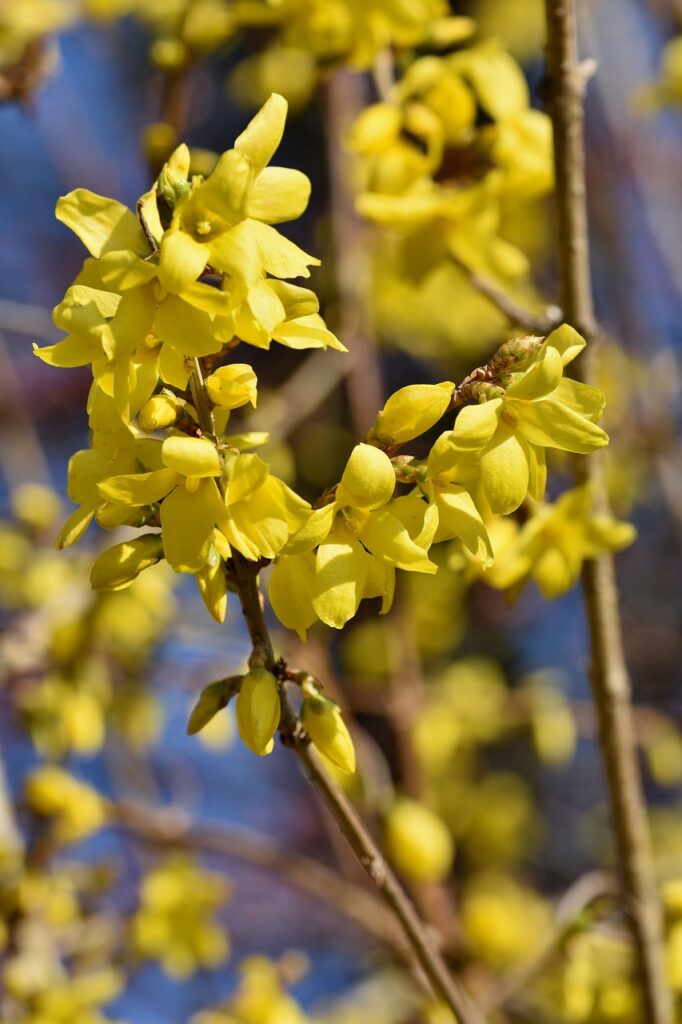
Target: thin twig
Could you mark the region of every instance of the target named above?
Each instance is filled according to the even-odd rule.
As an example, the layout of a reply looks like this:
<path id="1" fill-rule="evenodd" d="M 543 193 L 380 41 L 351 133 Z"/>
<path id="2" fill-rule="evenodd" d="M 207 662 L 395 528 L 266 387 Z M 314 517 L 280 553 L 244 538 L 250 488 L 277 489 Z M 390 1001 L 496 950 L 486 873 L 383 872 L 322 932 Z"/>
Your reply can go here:
<path id="1" fill-rule="evenodd" d="M 391 869 L 346 796 L 330 775 L 302 730 L 283 690 L 282 695 L 282 737 L 297 755 L 311 784 L 315 787 L 346 838 L 373 885 L 399 922 L 407 940 L 436 995 L 444 1001 L 462 1024 L 482 1024 L 484 1018 L 460 985 L 453 977 Z M 264 617 L 256 574 L 246 559 L 235 553 L 233 579 L 239 594 L 243 615 L 249 631 L 253 648 L 271 671 L 281 673 L 281 664 L 276 661 L 269 632 Z"/>
<path id="2" fill-rule="evenodd" d="M 370 891 L 340 878 L 336 872 L 308 857 L 282 849 L 269 838 L 242 829 L 229 831 L 218 825 L 192 823 L 188 815 L 175 808 L 158 809 L 137 802 L 121 801 L 112 806 L 110 814 L 114 824 L 151 843 L 235 858 L 275 872 L 290 884 L 330 905 L 379 939 L 392 945 L 401 956 L 405 956 L 405 944 L 384 907 Z"/>
<path id="3" fill-rule="evenodd" d="M 467 278 L 472 287 L 491 303 L 507 320 L 510 325 L 520 327 L 537 336 L 545 336 L 562 322 L 563 316 L 561 309 L 555 305 L 548 305 L 542 313 L 536 313 L 524 306 L 504 291 L 490 278 L 472 269 L 464 262 L 451 254 L 451 260 Z"/>
<path id="4" fill-rule="evenodd" d="M 607 554 L 584 564 L 583 581 L 591 644 L 591 677 L 626 902 L 644 996 L 645 1020 L 650 1024 L 672 1024 L 672 1006 L 663 968 L 661 912 L 657 897 L 650 838 L 636 752 L 635 734 L 628 675 L 625 661 L 613 559 Z M 599 335 L 593 312 L 586 199 L 583 102 L 587 74 L 578 59 L 575 0 L 546 0 L 547 30 L 547 63 L 551 115 L 553 124 L 559 247 L 558 251 L 562 306 L 567 321 L 593 342 Z M 593 483 L 601 512 L 608 506 L 599 456 L 593 454 L 582 459 L 578 473 Z M 585 382 L 592 383 L 595 377 L 594 356 L 589 345 L 587 361 L 583 356 L 578 371 Z"/>
<path id="5" fill-rule="evenodd" d="M 353 170 L 350 154 L 343 148 L 342 141 L 348 136 L 353 122 L 365 105 L 365 86 L 362 76 L 338 69 L 329 79 L 326 86 L 327 144 L 330 203 L 334 249 L 334 264 L 338 298 L 338 332 L 352 355 L 352 360 L 347 368 L 346 383 L 351 416 L 355 432 L 360 437 L 368 429 L 377 409 L 383 404 L 383 387 L 380 362 L 377 354 L 371 292 L 372 286 L 372 235 L 370 227 L 354 211 L 352 186 Z"/>

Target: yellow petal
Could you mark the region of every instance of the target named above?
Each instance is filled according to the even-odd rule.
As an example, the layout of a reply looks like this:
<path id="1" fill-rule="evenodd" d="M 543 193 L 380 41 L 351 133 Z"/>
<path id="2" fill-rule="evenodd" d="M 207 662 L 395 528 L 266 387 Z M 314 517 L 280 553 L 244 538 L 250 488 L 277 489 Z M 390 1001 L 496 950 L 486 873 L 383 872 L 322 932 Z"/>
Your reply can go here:
<path id="1" fill-rule="evenodd" d="M 174 295 L 168 295 L 158 308 L 154 322 L 155 333 L 183 355 L 190 357 L 200 357 L 219 351 L 223 344 L 216 338 L 210 316 Z"/>
<path id="2" fill-rule="evenodd" d="M 395 489 L 395 472 L 388 456 L 378 448 L 364 443 L 355 446 L 350 456 L 336 493 L 336 500 L 340 506 L 350 506 L 363 509 L 375 509 L 387 503 L 392 496 Z"/>
<path id="3" fill-rule="evenodd" d="M 221 558 L 217 557 L 212 560 L 209 554 L 209 559 L 206 564 L 195 576 L 198 588 L 205 606 L 214 619 L 220 623 L 225 622 L 228 600 L 228 595 L 225 565 Z"/>
<path id="4" fill-rule="evenodd" d="M 203 271 L 208 261 L 208 247 L 196 241 L 189 235 L 178 229 L 164 235 L 161 244 L 158 273 L 162 286 L 172 293 L 179 293 L 196 281 Z"/>
<path id="5" fill-rule="evenodd" d="M 353 743 L 337 704 L 321 696 L 306 697 L 301 708 L 301 719 L 315 747 L 341 771 L 346 774 L 353 774 L 356 769 L 356 761 Z"/>
<path id="6" fill-rule="evenodd" d="M 294 630 L 305 642 L 307 630 L 318 620 L 312 602 L 315 584 L 315 557 L 307 552 L 293 556 L 281 555 L 274 565 L 269 580 L 268 591 L 273 610 L 284 627 Z"/>
<path id="7" fill-rule="evenodd" d="M 558 351 L 562 358 L 563 364 L 566 365 L 578 356 L 585 347 L 586 343 L 584 338 L 572 327 L 567 324 L 563 324 L 552 332 L 545 340 L 544 346 L 551 347 Z"/>
<path id="8" fill-rule="evenodd" d="M 251 218 L 270 224 L 281 223 L 297 219 L 304 213 L 310 197 L 311 185 L 309 178 L 298 170 L 276 167 L 266 167 L 257 177 L 249 193 L 247 215 Z"/>
<path id="9" fill-rule="evenodd" d="M 333 533 L 318 549 L 316 560 L 313 605 L 318 617 L 327 624 L 335 628 L 342 628 L 356 613 L 364 591 L 368 570 L 367 562 L 369 557 L 360 544 L 339 532 L 335 537 Z"/>
<path id="10" fill-rule="evenodd" d="M 546 397 L 556 389 L 563 376 L 563 362 L 560 354 L 555 348 L 543 346 L 538 355 L 526 372 L 519 374 L 508 388 L 506 394 L 510 398 L 527 400 L 531 401 Z"/>
<path id="11" fill-rule="evenodd" d="M 160 514 L 165 558 L 176 572 L 198 573 L 207 561 L 216 519 L 215 508 L 208 489 L 216 486 L 212 480 L 203 480 L 196 491 L 190 492 L 183 486 L 178 486 L 161 504 Z"/>
<path id="12" fill-rule="evenodd" d="M 85 335 L 70 335 L 54 345 L 40 348 L 34 344 L 33 351 L 36 356 L 48 365 L 65 368 L 71 368 L 86 365 L 94 360 L 102 357 L 102 349 L 99 342 Z"/>
<path id="13" fill-rule="evenodd" d="M 524 447 L 514 434 L 500 431 L 499 435 L 481 456 L 481 482 L 493 513 L 501 515 L 509 514 L 521 505 L 528 491 L 529 477 L 528 459 Z"/>
<path id="14" fill-rule="evenodd" d="M 407 442 L 428 430 L 442 417 L 450 402 L 454 387 L 453 382 L 445 382 L 435 385 L 413 385 L 402 388 L 390 397 L 376 419 L 373 434 L 394 444 Z"/>
<path id="15" fill-rule="evenodd" d="M 437 565 L 429 561 L 426 550 L 414 543 L 408 531 L 401 521 L 390 512 L 390 505 L 370 513 L 360 535 L 363 545 L 374 555 L 380 559 L 405 570 L 432 573 L 437 572 Z"/>
<path id="16" fill-rule="evenodd" d="M 170 470 L 187 477 L 214 477 L 221 474 L 221 465 L 220 456 L 214 444 L 206 438 L 195 438 L 177 435 L 168 438 L 162 443 L 161 456 L 163 464 Z"/>
<path id="17" fill-rule="evenodd" d="M 178 473 L 171 468 L 167 468 L 146 473 L 130 474 L 123 474 L 106 479 L 98 484 L 98 489 L 102 497 L 110 501 L 136 506 L 151 504 L 159 500 L 169 493 L 179 481 Z"/>
<path id="18" fill-rule="evenodd" d="M 138 221 L 129 209 L 115 200 L 100 196 L 86 189 L 79 188 L 58 199 L 56 207 L 56 217 L 76 234 L 93 256 L 99 257 L 108 252 L 123 250 L 130 250 L 144 253 L 148 248 Z"/>
<path id="19" fill-rule="evenodd" d="M 256 220 L 249 220 L 248 222 L 252 236 L 256 239 L 258 253 L 263 267 L 267 273 L 279 278 L 310 277 L 308 266 L 320 266 L 320 260 L 309 255 L 278 232 L 275 228 Z"/>
<path id="20" fill-rule="evenodd" d="M 163 556 L 163 550 L 161 536 L 157 534 L 148 534 L 123 543 L 108 549 L 99 556 L 93 565 L 90 576 L 91 585 L 94 590 L 120 590 L 130 585 L 143 570 L 157 563 Z"/>
<path id="21" fill-rule="evenodd" d="M 503 400 L 498 398 L 477 405 L 467 406 L 459 410 L 452 435 L 452 441 L 455 447 L 463 451 L 479 449 L 488 443 L 493 436 L 498 426 L 503 407 Z"/>
<path id="22" fill-rule="evenodd" d="M 284 131 L 288 106 L 287 102 L 281 95 L 273 93 L 235 142 L 235 149 L 239 150 L 247 156 L 253 168 L 259 172 L 268 164 L 280 144 Z"/>
<path id="23" fill-rule="evenodd" d="M 439 540 L 455 537 L 459 537 L 472 555 L 485 565 L 490 565 L 493 559 L 493 552 L 484 523 L 469 493 L 462 487 L 452 484 L 443 490 L 437 490 L 436 499 L 439 515 L 439 528 L 437 536 Z"/>
<path id="24" fill-rule="evenodd" d="M 524 403 L 523 408 L 519 413 L 518 432 L 532 444 L 577 453 L 588 453 L 608 445 L 608 436 L 598 425 L 551 397 L 531 403 Z"/>
<path id="25" fill-rule="evenodd" d="M 215 405 L 225 409 L 236 409 L 250 402 L 255 407 L 257 403 L 257 376 L 250 365 L 241 363 L 234 363 L 219 368 L 207 377 L 205 383 L 209 397 Z"/>
<path id="26" fill-rule="evenodd" d="M 77 543 L 84 534 L 94 518 L 95 513 L 95 509 L 90 507 L 83 507 L 73 511 L 62 526 L 55 541 L 55 547 L 60 550 Z"/>
<path id="27" fill-rule="evenodd" d="M 154 279 L 157 274 L 157 267 L 152 263 L 142 258 L 133 251 L 117 251 L 107 253 L 100 259 L 98 267 L 102 282 L 113 290 L 122 291 L 143 285 Z"/>

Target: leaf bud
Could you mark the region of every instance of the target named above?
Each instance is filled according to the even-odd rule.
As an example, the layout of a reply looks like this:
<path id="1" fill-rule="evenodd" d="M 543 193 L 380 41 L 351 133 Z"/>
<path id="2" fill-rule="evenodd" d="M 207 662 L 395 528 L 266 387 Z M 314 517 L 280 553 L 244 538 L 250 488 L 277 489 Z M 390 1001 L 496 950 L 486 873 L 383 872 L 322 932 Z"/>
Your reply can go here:
<path id="1" fill-rule="evenodd" d="M 301 710 L 301 719 L 315 747 L 341 771 L 346 774 L 354 774 L 356 767 L 356 760 L 353 742 L 336 703 L 318 694 L 305 698 Z"/>
<path id="2" fill-rule="evenodd" d="M 236 704 L 236 716 L 239 733 L 244 743 L 251 751 L 260 756 L 271 753 L 274 746 L 273 738 L 279 724 L 281 712 L 280 698 L 276 679 L 273 674 L 264 668 L 254 668 L 244 676 Z"/>
<path id="3" fill-rule="evenodd" d="M 377 417 L 370 436 L 379 437 L 393 444 L 401 444 L 413 439 L 428 430 L 443 416 L 449 405 L 455 386 L 452 382 L 443 382 L 436 385 L 421 384 L 404 387 L 393 394 Z"/>
<path id="4" fill-rule="evenodd" d="M 240 684 L 242 676 L 232 676 L 207 685 L 202 691 L 199 698 L 192 711 L 188 722 L 187 731 L 189 735 L 194 735 L 203 729 L 214 717 L 218 712 L 226 707 Z"/>
<path id="5" fill-rule="evenodd" d="M 443 821 L 424 805 L 413 800 L 402 798 L 396 802 L 387 815 L 384 834 L 387 854 L 394 866 L 405 878 L 417 883 L 435 882 L 443 880 L 449 874 L 454 856 L 454 844 L 450 833 Z"/>

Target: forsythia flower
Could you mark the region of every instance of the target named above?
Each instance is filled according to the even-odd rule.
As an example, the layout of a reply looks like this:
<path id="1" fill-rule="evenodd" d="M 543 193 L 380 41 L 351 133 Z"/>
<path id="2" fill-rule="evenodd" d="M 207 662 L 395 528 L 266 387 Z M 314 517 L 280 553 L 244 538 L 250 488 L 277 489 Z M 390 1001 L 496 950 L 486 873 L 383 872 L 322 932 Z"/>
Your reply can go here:
<path id="1" fill-rule="evenodd" d="M 362 443 L 353 449 L 332 502 L 313 512 L 307 524 L 288 544 L 273 570 L 270 581 L 270 599 L 281 622 L 303 635 L 316 618 L 338 629 L 354 616 L 363 597 L 382 596 L 384 610 L 388 610 L 392 601 L 396 567 L 411 571 L 434 573 L 438 567 L 428 559 L 428 549 L 437 525 L 435 510 L 415 494 L 391 500 L 395 489 L 395 472 L 389 457 L 380 449 Z"/>
<path id="2" fill-rule="evenodd" d="M 55 765 L 45 765 L 33 773 L 27 781 L 25 789 L 26 802 L 36 813 L 55 818 L 55 838 L 62 843 L 71 843 L 79 840 L 102 827 L 106 819 L 105 802 L 95 790 L 76 779 L 65 770 Z"/>
<path id="3" fill-rule="evenodd" d="M 141 906 L 133 919 L 133 941 L 136 951 L 143 957 L 158 960 L 166 974 L 180 981 L 193 975 L 198 969 L 216 967 L 225 962 L 229 954 L 229 940 L 223 928 L 214 919 L 215 912 L 230 894 L 222 876 L 203 870 L 188 857 L 178 856 L 169 859 L 148 873 L 143 880 L 140 889 Z"/>
<path id="4" fill-rule="evenodd" d="M 604 396 L 599 389 L 563 377 L 563 367 L 580 353 L 586 342 L 571 328 L 565 324 L 550 334 L 530 357 L 528 364 L 506 375 L 504 386 L 486 385 L 480 392 L 480 404 L 466 406 L 459 411 L 453 432 L 440 439 L 439 468 L 455 471 L 461 481 L 477 481 L 492 512 L 503 516 L 517 509 L 528 493 L 536 502 L 543 497 L 546 481 L 545 448 L 551 448 L 578 453 L 587 453 L 607 445 L 609 436 L 596 424 L 604 407 Z"/>
<path id="5" fill-rule="evenodd" d="M 105 529 L 124 526 L 161 528 L 104 552 L 93 569 L 93 585 L 99 589 L 123 588 L 162 555 L 176 571 L 194 574 L 208 611 L 221 622 L 227 607 L 226 565 L 233 547 L 248 559 L 273 558 L 309 518 L 309 506 L 270 472 L 266 463 L 243 450 L 267 440 L 267 434 L 225 435 L 231 411 L 257 401 L 257 376 L 247 363 L 217 364 L 242 340 L 265 349 L 273 339 L 295 349 L 341 345 L 323 324 L 314 293 L 281 279 L 307 275 L 315 261 L 271 226 L 300 215 L 306 207 L 311 185 L 300 171 L 267 166 L 283 135 L 287 102 L 274 94 L 205 179 L 197 174 L 189 180 L 189 151 L 180 145 L 163 168 L 154 188 L 138 202 L 138 217 L 120 203 L 80 189 L 59 200 L 56 215 L 79 236 L 92 255 L 53 317 L 68 337 L 36 352 L 42 360 L 56 366 L 92 365 L 94 382 L 88 403 L 93 446 L 71 458 L 68 495 L 80 506 L 70 515 L 58 538 L 59 547 L 78 541 L 94 518 Z M 146 435 L 167 431 L 166 439 Z"/>
<path id="6" fill-rule="evenodd" d="M 545 597 L 551 600 L 569 590 L 577 581 L 584 561 L 608 552 L 617 552 L 630 545 L 636 537 L 634 526 L 594 512 L 594 490 L 587 484 L 565 492 L 554 504 L 533 505 L 530 517 L 519 530 L 512 521 L 505 520 L 498 532 L 499 544 L 495 546 L 495 563 L 485 574 L 485 581 L 497 588 L 519 590 L 530 577 L 534 580 Z"/>
<path id="7" fill-rule="evenodd" d="M 229 1000 L 224 1010 L 204 1011 L 192 1018 L 190 1024 L 305 1024 L 312 1023 L 291 996 L 286 994 L 283 987 L 283 972 L 278 964 L 259 955 L 244 961 L 240 966 L 240 979 L 237 991 Z"/>
<path id="8" fill-rule="evenodd" d="M 384 823 L 384 837 L 387 853 L 394 866 L 409 880 L 418 883 L 442 881 L 450 872 L 454 857 L 454 844 L 449 831 L 443 821 L 426 806 L 413 800 L 401 798 L 391 808 Z"/>

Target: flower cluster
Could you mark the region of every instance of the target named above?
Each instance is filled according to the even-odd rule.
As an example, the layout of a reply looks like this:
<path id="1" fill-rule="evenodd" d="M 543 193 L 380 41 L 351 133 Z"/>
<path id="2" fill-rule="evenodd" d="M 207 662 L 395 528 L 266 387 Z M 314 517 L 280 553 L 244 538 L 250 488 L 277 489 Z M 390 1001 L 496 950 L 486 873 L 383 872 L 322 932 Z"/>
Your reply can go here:
<path id="1" fill-rule="evenodd" d="M 267 349 L 273 341 L 294 348 L 343 347 L 321 320 L 313 292 L 289 282 L 318 262 L 280 234 L 273 225 L 298 216 L 308 203 L 310 182 L 298 171 L 268 166 L 282 136 L 287 103 L 274 94 L 208 176 L 188 178 L 187 148 L 180 147 L 163 168 L 153 189 L 138 201 L 138 218 L 119 203 L 79 189 L 59 201 L 56 215 L 76 232 L 92 255 L 55 313 L 55 322 L 70 334 L 56 345 L 36 350 L 39 357 L 54 366 L 92 365 L 93 382 L 88 402 L 92 447 L 73 456 L 69 468 L 69 495 L 79 506 L 62 526 L 57 545 L 75 543 L 93 520 L 107 530 L 128 526 L 140 531 L 103 552 L 92 567 L 91 580 L 95 590 L 124 590 L 146 569 L 164 559 L 176 572 L 193 575 L 209 612 L 223 622 L 237 557 L 253 564 L 254 571 L 273 561 L 268 594 L 281 623 L 302 635 L 317 621 L 339 629 L 355 615 L 363 598 L 380 598 L 382 613 L 392 606 L 397 571 L 434 576 L 440 567 L 431 546 L 455 540 L 483 573 L 495 558 L 485 523 L 515 511 L 527 498 L 540 502 L 545 490 L 547 448 L 586 454 L 608 443 L 598 422 L 603 406 L 602 392 L 564 377 L 564 368 L 585 347 L 582 337 L 565 325 L 548 336 L 513 339 L 458 386 L 453 381 L 404 387 L 389 398 L 364 441 L 352 449 L 341 477 L 311 509 L 252 449 L 268 435 L 230 432 L 231 412 L 257 402 L 257 378 L 250 363 L 231 361 L 240 342 Z M 257 754 L 269 753 L 280 719 L 279 680 L 257 665 L 238 685 L 237 720 L 243 741 Z M 312 741 L 343 771 L 353 771 L 355 759 L 334 708 L 319 694 L 308 694 L 304 708 Z M 447 415 L 454 417 L 423 459 L 404 454 L 403 447 L 433 429 Z M 232 695 L 209 689 L 191 731 L 200 729 Z M 611 545 L 593 531 L 590 555 Z"/>
<path id="2" fill-rule="evenodd" d="M 428 56 L 415 60 L 384 101 L 366 108 L 355 122 L 350 141 L 365 165 L 365 190 L 359 201 L 359 211 L 379 223 L 410 231 L 437 225 L 443 248 L 469 264 L 510 278 L 526 270 L 525 259 L 495 235 L 506 203 L 524 201 L 547 194 L 552 186 L 551 125 L 546 115 L 531 108 L 528 87 L 522 70 L 496 40 L 488 40 L 442 57 Z M 480 115 L 485 115 L 484 125 L 479 126 Z"/>

